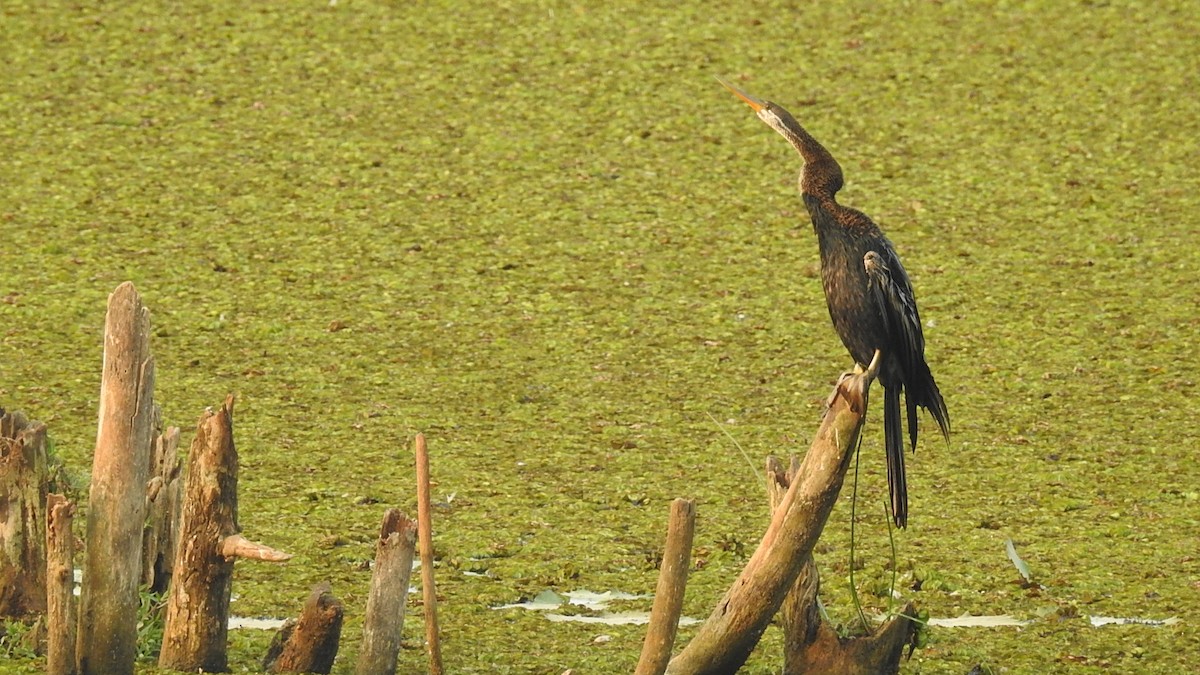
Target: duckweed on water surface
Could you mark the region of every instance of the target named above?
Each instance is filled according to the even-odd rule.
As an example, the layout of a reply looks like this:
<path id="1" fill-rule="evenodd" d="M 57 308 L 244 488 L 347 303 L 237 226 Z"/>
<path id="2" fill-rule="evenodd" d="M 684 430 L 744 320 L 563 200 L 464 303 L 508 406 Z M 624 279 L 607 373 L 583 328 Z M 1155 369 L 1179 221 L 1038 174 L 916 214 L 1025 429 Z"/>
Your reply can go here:
<path id="1" fill-rule="evenodd" d="M 1040 2 L 754 3 L 722 12 L 681 3 L 299 3 L 12 2 L 0 6 L 0 232 L 0 404 L 46 421 L 67 464 L 90 467 L 106 293 L 132 279 L 153 311 L 158 400 L 188 441 L 201 410 L 235 391 L 244 531 L 296 555 L 286 566 L 238 564 L 234 611 L 254 617 L 293 614 L 312 585 L 327 579 L 349 610 L 337 673 L 353 670 L 377 524 L 388 504 L 414 511 L 411 435 L 426 432 L 433 456 L 443 649 L 449 672 L 631 672 L 644 628 L 551 622 L 534 612 L 488 609 L 553 589 L 652 593 L 669 499 L 694 496 L 700 516 L 685 615 L 703 617 L 744 563 L 766 521 L 764 491 L 723 427 L 758 465 L 765 455 L 803 452 L 833 378 L 851 364 L 830 328 L 818 282 L 816 244 L 794 186 L 800 158 L 713 79 L 719 75 L 789 108 L 842 162 L 848 181 L 841 200 L 874 216 L 900 249 L 921 301 L 931 362 L 955 421 L 949 446 L 927 440 L 910 462 L 911 529 L 897 535 L 899 592 L 936 617 L 1004 613 L 1034 621 L 1028 628 L 935 628 L 903 672 L 963 673 L 979 662 L 998 672 L 1182 672 L 1200 661 L 1200 577 L 1196 383 L 1200 225 L 1200 7 L 1196 3 Z M 855 576 L 869 611 L 886 611 L 889 573 L 881 434 L 874 418 L 864 443 Z M 848 490 L 818 550 L 832 616 L 850 625 Z M 235 630 L 230 655 L 235 671 L 256 670 L 270 635 Z M 1090 626 L 1088 615 L 1181 619 L 1171 627 Z M 780 657 L 774 628 L 744 671 L 773 673 Z M 418 610 L 412 609 L 402 669 L 422 668 Z M 1011 537 L 1041 587 L 1024 588 L 1004 549 Z M 0 669 L 36 673 L 37 661 L 6 661 Z"/>

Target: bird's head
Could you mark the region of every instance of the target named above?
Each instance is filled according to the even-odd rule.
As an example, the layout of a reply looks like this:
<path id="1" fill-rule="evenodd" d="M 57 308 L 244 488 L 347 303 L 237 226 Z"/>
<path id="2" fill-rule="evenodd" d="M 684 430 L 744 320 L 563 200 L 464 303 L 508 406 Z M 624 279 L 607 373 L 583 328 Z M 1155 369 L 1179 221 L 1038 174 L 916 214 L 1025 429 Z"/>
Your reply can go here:
<path id="1" fill-rule="evenodd" d="M 721 78 L 717 78 L 719 82 L 752 108 L 760 119 L 780 133 L 787 136 L 788 126 L 785 122 L 785 117 L 791 119 L 793 125 L 799 126 L 787 111 L 773 102 L 761 99 L 739 89 Z"/>
<path id="2" fill-rule="evenodd" d="M 788 140 L 805 159 L 805 168 L 800 177 L 801 191 L 819 195 L 833 195 L 843 187 L 843 177 L 840 167 L 824 147 L 814 139 L 786 109 L 771 101 L 758 98 L 735 87 L 724 80 L 717 78 L 719 82 L 751 107 L 760 119 Z"/>

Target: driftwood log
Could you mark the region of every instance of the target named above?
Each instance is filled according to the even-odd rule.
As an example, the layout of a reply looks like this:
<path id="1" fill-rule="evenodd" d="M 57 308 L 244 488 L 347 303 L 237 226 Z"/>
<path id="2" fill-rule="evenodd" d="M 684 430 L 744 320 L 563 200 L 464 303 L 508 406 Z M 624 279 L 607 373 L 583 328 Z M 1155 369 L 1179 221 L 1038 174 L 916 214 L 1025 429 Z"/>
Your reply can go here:
<path id="1" fill-rule="evenodd" d="M 271 673 L 314 673 L 329 674 L 336 656 L 343 618 L 343 604 L 331 594 L 331 585 L 326 581 L 315 587 L 306 602 L 298 619 L 287 621 L 274 638 L 263 664 L 264 670 Z"/>
<path id="2" fill-rule="evenodd" d="M 83 675 L 132 675 L 136 652 L 142 541 L 153 416 L 154 360 L 150 351 L 150 315 L 133 285 L 125 281 L 109 297 L 105 328 L 98 431 L 88 503 L 86 549 L 81 596 L 77 651 L 79 670 Z"/>
<path id="3" fill-rule="evenodd" d="M 415 550 L 416 523 L 397 509 L 389 509 L 384 516 L 377 547 L 364 620 L 362 645 L 356 668 L 356 675 L 393 675 L 396 670 L 407 597 Z"/>
<path id="4" fill-rule="evenodd" d="M 46 587 L 45 512 L 48 487 L 46 438 L 46 427 L 43 423 L 29 420 L 19 412 L 9 413 L 0 408 L 0 616 L 19 618 L 44 612 L 46 608 Z"/>
<path id="5" fill-rule="evenodd" d="M 47 675 L 73 675 L 76 671 L 76 647 L 77 617 L 74 594 L 74 536 L 72 532 L 74 505 L 60 494 L 49 494 L 47 500 L 46 550 L 47 554 L 46 578 L 47 582 Z"/>
<path id="6" fill-rule="evenodd" d="M 669 662 L 681 614 L 690 562 L 696 513 L 694 500 L 674 499 L 671 505 L 668 532 L 648 628 L 641 655 L 635 670 L 635 675 L 662 675 Z"/>
<path id="7" fill-rule="evenodd" d="M 878 354 L 875 361 L 865 372 L 845 376 L 838 382 L 823 420 L 797 474 L 780 500 L 761 543 L 738 578 L 688 645 L 669 664 L 667 672 L 675 675 L 734 672 L 744 663 L 772 617 L 780 608 L 807 564 L 811 564 L 811 554 L 838 496 L 865 418 L 869 387 L 877 373 Z"/>
<path id="8" fill-rule="evenodd" d="M 162 648 L 159 658 L 159 667 L 182 671 L 223 672 L 227 670 L 227 642 L 228 618 L 234 560 L 238 557 L 277 562 L 289 559 L 289 555 L 249 541 L 239 533 L 237 521 L 237 494 L 238 458 L 233 439 L 233 397 L 229 396 L 219 411 L 207 410 L 201 418 L 188 456 L 186 484 L 175 552 L 174 579 L 168 597 Z"/>

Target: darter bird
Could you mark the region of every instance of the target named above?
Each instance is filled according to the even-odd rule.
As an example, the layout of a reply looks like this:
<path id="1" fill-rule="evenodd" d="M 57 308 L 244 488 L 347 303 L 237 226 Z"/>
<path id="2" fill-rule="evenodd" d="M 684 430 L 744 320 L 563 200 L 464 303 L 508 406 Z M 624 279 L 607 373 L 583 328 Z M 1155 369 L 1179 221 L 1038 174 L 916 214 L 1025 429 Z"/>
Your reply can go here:
<path id="1" fill-rule="evenodd" d="M 950 422 L 946 405 L 924 357 L 924 336 L 912 286 L 892 244 L 866 214 L 838 203 L 834 196 L 843 186 L 843 172 L 834 157 L 798 123 L 792 115 L 778 104 L 756 98 L 721 80 L 722 84 L 749 105 L 760 119 L 787 139 L 804 159 L 799 181 L 801 195 L 813 222 L 820 250 L 822 282 L 833 326 L 852 357 L 862 368 L 869 364 L 878 349 L 881 359 L 878 378 L 884 389 L 884 426 L 888 479 L 893 520 L 900 529 L 906 527 L 908 512 L 901 413 L 901 394 L 905 398 L 908 434 L 914 452 L 918 437 L 918 407 L 926 408 L 948 440 Z"/>

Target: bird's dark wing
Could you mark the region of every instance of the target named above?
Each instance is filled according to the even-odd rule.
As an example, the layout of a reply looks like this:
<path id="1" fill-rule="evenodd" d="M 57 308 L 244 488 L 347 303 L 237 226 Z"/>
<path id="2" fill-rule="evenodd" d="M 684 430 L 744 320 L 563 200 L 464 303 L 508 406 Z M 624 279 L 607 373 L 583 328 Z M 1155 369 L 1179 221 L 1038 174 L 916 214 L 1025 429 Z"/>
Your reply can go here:
<path id="1" fill-rule="evenodd" d="M 891 250 L 885 248 L 881 251 L 868 251 L 864 257 L 864 265 L 867 273 L 869 289 L 888 333 L 888 343 L 894 345 L 893 355 L 900 364 L 906 376 L 917 373 L 924 356 L 924 339 L 914 294 L 906 273 L 899 260 Z"/>

